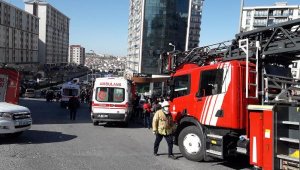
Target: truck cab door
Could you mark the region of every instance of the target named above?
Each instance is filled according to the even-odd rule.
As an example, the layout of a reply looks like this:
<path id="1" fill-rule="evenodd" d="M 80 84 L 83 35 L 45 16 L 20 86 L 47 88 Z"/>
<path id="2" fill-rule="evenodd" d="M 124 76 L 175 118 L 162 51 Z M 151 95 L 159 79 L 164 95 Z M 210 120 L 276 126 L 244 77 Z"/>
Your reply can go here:
<path id="1" fill-rule="evenodd" d="M 171 96 L 172 101 L 170 107 L 170 111 L 173 117 L 173 119 L 177 120 L 178 119 L 183 115 L 189 113 L 191 108 L 189 103 L 191 102 L 191 74 L 180 74 L 182 75 L 174 76 L 172 81 Z"/>
<path id="2" fill-rule="evenodd" d="M 201 124 L 216 126 L 219 117 L 222 117 L 224 113 L 222 106 L 225 94 L 226 89 L 224 86 L 224 70 L 225 69 L 217 67 L 219 68 L 212 68 L 205 70 L 201 70 L 200 74 L 198 91 L 196 94 L 196 98 L 198 98 L 198 104 L 195 105 L 195 109 L 197 113 L 197 117 Z"/>

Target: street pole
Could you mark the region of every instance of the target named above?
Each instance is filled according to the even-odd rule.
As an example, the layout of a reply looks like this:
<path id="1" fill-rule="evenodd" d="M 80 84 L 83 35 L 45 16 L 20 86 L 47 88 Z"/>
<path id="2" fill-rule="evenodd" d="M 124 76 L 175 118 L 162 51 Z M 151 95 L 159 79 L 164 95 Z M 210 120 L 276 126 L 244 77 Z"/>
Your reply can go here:
<path id="1" fill-rule="evenodd" d="M 244 0 L 241 0 L 240 14 L 239 28 L 238 30 L 239 34 L 242 30 L 242 22 L 243 14 Z"/>

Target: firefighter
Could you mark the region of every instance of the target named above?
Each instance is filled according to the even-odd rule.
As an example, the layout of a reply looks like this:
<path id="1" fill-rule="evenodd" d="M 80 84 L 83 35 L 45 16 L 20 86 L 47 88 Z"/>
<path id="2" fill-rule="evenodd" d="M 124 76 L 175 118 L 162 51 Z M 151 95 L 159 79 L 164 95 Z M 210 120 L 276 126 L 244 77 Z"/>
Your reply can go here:
<path id="1" fill-rule="evenodd" d="M 158 153 L 159 145 L 163 137 L 166 139 L 168 146 L 168 157 L 175 160 L 176 158 L 173 154 L 173 134 L 175 126 L 169 111 L 169 103 L 168 101 L 164 101 L 161 105 L 162 109 L 159 110 L 155 113 L 152 124 L 153 132 L 156 136 L 155 142 L 154 145 L 154 155 L 157 156 L 158 156 L 157 151 Z"/>

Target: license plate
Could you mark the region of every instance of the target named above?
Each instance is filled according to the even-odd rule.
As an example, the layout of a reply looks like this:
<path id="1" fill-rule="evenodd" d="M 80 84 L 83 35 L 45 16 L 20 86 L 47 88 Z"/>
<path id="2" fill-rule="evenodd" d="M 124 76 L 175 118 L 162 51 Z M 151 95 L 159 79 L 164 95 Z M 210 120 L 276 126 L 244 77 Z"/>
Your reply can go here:
<path id="1" fill-rule="evenodd" d="M 16 126 L 23 126 L 31 124 L 32 123 L 28 120 L 19 120 L 15 122 Z"/>
<path id="2" fill-rule="evenodd" d="M 100 117 L 103 118 L 108 118 L 108 115 L 101 114 Z"/>

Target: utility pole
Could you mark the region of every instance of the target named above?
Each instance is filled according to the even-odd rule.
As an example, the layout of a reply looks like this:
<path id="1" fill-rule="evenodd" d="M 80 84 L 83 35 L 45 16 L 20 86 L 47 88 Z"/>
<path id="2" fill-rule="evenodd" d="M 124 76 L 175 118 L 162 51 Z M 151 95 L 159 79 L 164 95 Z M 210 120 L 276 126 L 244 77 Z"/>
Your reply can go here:
<path id="1" fill-rule="evenodd" d="M 242 30 L 242 22 L 243 14 L 244 0 L 241 0 L 240 14 L 240 18 L 238 32 L 240 33 Z"/>

